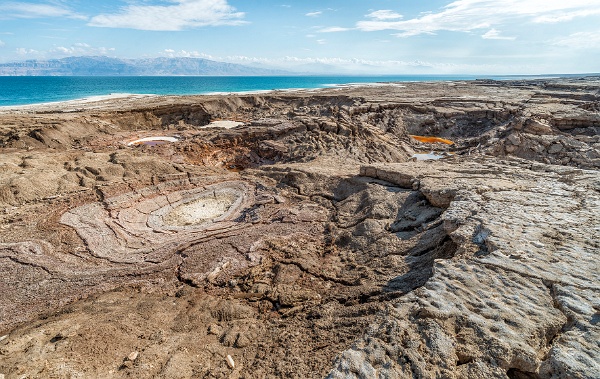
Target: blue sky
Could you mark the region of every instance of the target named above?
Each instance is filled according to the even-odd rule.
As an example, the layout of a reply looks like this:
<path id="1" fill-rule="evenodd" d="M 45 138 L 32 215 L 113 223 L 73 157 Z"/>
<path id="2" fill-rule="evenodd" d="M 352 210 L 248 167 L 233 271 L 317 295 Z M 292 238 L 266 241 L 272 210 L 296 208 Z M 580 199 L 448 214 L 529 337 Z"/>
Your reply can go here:
<path id="1" fill-rule="evenodd" d="M 600 72 L 600 0 L 428 0 L 341 0 L 337 1 L 243 0 L 53 0 L 4 1 L 0 2 L 0 62 L 58 58 L 69 56 L 102 55 L 123 58 L 178 56 L 198 57 L 257 66 L 301 71 L 367 74 L 525 74 Z"/>

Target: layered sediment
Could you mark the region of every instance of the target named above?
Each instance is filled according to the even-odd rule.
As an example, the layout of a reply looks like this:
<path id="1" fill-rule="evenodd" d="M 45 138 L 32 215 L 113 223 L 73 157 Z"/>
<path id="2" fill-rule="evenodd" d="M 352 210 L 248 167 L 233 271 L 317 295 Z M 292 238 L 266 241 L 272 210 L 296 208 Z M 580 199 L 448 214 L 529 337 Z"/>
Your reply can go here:
<path id="1" fill-rule="evenodd" d="M 600 148 L 599 79 L 415 83 L 253 95 L 158 97 L 0 109 L 0 273 L 0 373 L 8 377 L 197 377 L 466 378 L 595 378 L 600 376 L 600 269 L 597 256 L 600 249 Z M 149 141 L 158 136 L 164 144 L 128 145 L 135 140 Z M 435 137 L 450 143 L 427 143 L 411 136 Z M 234 120 L 242 125 L 221 127 L 214 120 Z M 416 160 L 427 154 L 437 159 Z"/>

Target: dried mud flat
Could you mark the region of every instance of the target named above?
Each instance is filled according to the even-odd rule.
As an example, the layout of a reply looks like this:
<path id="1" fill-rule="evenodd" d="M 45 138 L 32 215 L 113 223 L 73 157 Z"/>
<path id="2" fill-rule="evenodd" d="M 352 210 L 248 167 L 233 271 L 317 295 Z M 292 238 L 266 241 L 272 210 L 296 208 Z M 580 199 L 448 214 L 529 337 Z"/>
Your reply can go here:
<path id="1" fill-rule="evenodd" d="M 0 378 L 267 378 L 599 378 L 600 372 L 600 78 L 524 81 L 415 83 L 253 95 L 137 98 L 18 107 L 0 110 L 0 347 Z M 173 137 L 173 143 L 127 146 L 129 142 L 154 136 Z M 455 141 L 454 145 L 421 143 L 408 135 L 434 136 Z M 214 120 L 244 122 L 233 128 L 206 127 Z M 445 158 L 418 162 L 411 156 L 433 152 Z"/>

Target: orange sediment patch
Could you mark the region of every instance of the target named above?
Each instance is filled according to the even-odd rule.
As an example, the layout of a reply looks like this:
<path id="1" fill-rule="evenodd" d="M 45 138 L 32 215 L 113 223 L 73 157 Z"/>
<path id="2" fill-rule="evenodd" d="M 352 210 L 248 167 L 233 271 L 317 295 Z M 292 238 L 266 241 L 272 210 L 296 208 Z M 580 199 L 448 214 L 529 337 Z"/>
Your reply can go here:
<path id="1" fill-rule="evenodd" d="M 416 140 L 425 143 L 441 143 L 445 144 L 450 145 L 454 144 L 454 142 L 450 140 L 445 139 L 438 137 L 424 136 L 408 135 Z"/>

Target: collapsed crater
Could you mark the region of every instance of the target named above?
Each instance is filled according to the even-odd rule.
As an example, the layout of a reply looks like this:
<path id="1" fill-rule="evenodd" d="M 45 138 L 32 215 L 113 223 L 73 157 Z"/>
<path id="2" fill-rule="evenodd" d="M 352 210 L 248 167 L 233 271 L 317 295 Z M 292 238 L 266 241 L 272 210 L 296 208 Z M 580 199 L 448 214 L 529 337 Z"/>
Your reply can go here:
<path id="1" fill-rule="evenodd" d="M 179 206 L 164 217 L 165 223 L 169 225 L 180 226 L 194 225 L 217 217 L 225 213 L 231 206 L 234 199 L 229 197 L 215 197 L 213 198 L 202 198 Z"/>
<path id="2" fill-rule="evenodd" d="M 161 209 L 158 213 L 163 214 L 162 219 L 165 227 L 184 227 L 192 225 L 195 226 L 208 222 L 215 222 L 224 218 L 228 215 L 230 210 L 234 210 L 242 200 L 243 194 L 238 187 L 224 187 L 191 196 L 165 208 Z"/>
<path id="3" fill-rule="evenodd" d="M 153 261 L 168 259 L 173 252 L 173 248 L 199 237 L 197 233 L 209 228 L 212 234 L 232 227 L 232 221 L 242 213 L 245 203 L 252 203 L 247 185 L 240 181 L 228 181 L 202 186 L 193 178 L 176 182 L 166 182 L 159 185 L 105 199 L 104 201 L 84 205 L 66 212 L 61 218 L 61 223 L 74 228 L 86 244 L 92 255 L 124 263 L 143 262 L 150 256 Z M 185 189 L 195 185 L 197 188 Z"/>

